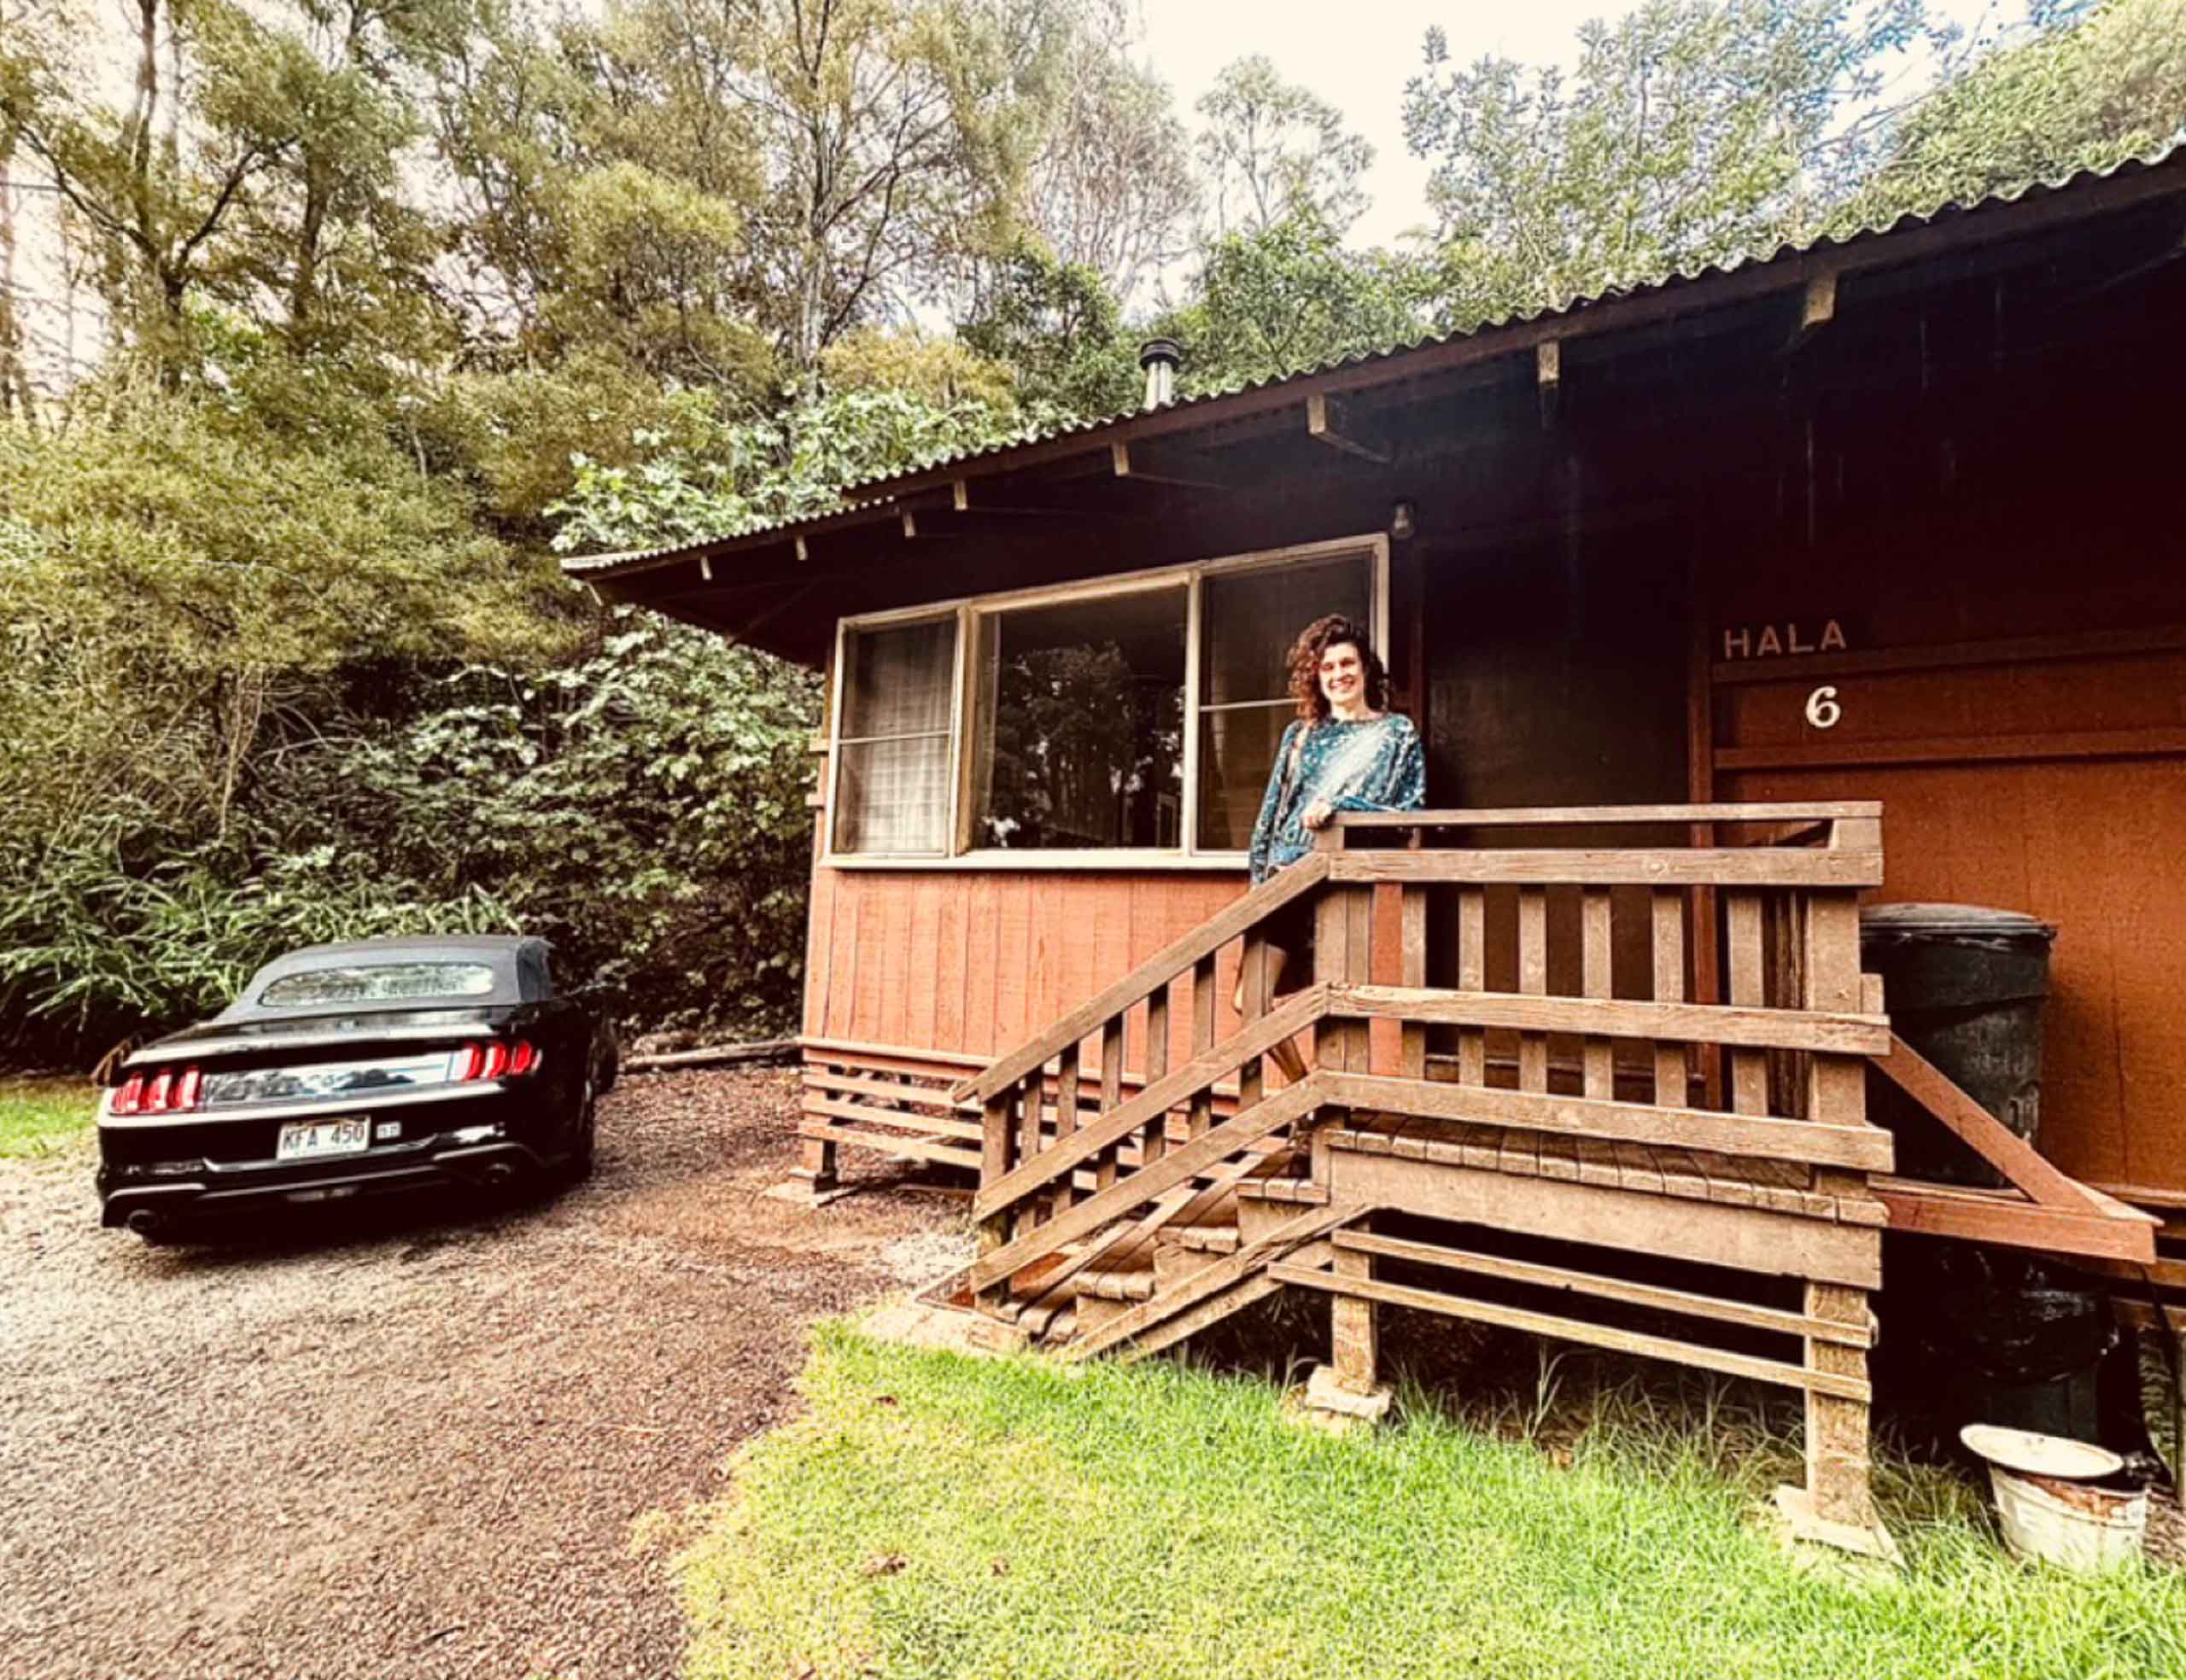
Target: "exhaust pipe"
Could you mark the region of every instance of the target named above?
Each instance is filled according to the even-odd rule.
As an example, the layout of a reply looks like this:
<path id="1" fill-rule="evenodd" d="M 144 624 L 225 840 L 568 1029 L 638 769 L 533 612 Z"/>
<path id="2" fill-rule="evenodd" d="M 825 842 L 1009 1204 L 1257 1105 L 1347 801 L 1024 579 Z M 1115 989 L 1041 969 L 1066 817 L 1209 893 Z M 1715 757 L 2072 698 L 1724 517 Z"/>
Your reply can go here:
<path id="1" fill-rule="evenodd" d="M 155 1236 L 162 1228 L 162 1222 L 158 1214 L 150 1210 L 140 1208 L 131 1212 L 126 1219 L 126 1229 L 140 1237 Z"/>

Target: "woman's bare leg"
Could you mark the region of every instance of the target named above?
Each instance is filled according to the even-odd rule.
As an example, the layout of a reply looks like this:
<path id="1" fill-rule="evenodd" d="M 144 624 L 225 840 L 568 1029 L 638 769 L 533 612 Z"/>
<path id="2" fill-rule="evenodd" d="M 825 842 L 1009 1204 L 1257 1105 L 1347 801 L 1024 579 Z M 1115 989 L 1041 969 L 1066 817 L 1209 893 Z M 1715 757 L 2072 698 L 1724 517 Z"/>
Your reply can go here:
<path id="1" fill-rule="evenodd" d="M 1306 1076 L 1306 1067 L 1293 1041 L 1285 1038 L 1271 1047 L 1268 1053 L 1283 1074 L 1288 1083 L 1300 1083 Z M 1286 969 L 1290 954 L 1271 942 L 1265 943 L 1265 971 L 1270 977 L 1271 993 Z M 1233 995 L 1233 1006 L 1242 1017 L 1244 1010 L 1243 977 L 1242 973 Z"/>

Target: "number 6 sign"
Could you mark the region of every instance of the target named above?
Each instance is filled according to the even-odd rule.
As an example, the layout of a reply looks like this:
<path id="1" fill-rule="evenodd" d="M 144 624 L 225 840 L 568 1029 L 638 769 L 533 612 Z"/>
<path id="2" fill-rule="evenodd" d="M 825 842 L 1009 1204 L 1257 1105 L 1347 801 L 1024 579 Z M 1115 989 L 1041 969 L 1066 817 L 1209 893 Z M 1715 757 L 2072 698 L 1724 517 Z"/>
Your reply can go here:
<path id="1" fill-rule="evenodd" d="M 1807 698 L 1804 709 L 1806 721 L 1815 729 L 1827 730 L 1836 726 L 1841 720 L 1843 709 L 1837 697 L 1838 690 L 1832 685 L 1815 688 Z"/>

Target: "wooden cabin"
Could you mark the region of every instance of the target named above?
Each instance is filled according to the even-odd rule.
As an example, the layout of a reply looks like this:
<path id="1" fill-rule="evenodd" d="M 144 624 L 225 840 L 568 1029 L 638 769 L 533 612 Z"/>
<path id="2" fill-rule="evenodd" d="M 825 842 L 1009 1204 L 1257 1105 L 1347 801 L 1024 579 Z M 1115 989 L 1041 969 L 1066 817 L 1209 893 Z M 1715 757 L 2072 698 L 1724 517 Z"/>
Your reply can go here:
<path id="1" fill-rule="evenodd" d="M 804 1015 L 806 1175 L 824 1193 L 845 1146 L 977 1169 L 986 1250 L 969 1281 L 989 1310 L 1084 1348 L 1159 1345 L 1277 1286 L 1329 1292 L 1339 1330 L 1332 1395 L 1371 1389 L 1373 1305 L 1432 1293 L 1386 1277 L 1439 1263 L 1510 1286 L 1458 1310 L 1546 1329 L 1528 1290 L 1570 1291 L 1569 1257 L 1424 1241 L 1394 1213 L 1477 1231 L 1593 1237 L 1595 1297 L 1660 1308 L 1663 1286 L 1611 1278 L 1616 1250 L 1790 1275 L 1803 1292 L 1771 1305 L 1703 1279 L 1669 1306 L 1797 1347 L 1788 1360 L 1683 1343 L 1673 1356 L 1792 1382 L 1809 1394 L 1811 1509 L 1853 1530 L 1864 1523 L 1863 1361 L 1880 1225 L 2145 1263 L 2154 1220 L 2186 1216 L 2186 573 L 2176 409 L 2186 377 L 2186 152 L 1299 375 L 958 458 L 853 489 L 841 511 L 716 541 L 570 563 L 597 588 L 826 669 Z M 2037 1156 L 1893 1042 L 1857 952 L 1860 900 L 1949 900 L 2025 910 L 2058 926 Z M 1429 813 L 1403 823 L 1348 819 L 1320 855 L 1248 895 L 1243 849 L 1284 721 L 1283 650 L 1300 626 L 1334 610 L 1366 622 L 1428 746 Z M 2013 1189 L 1979 1193 L 1895 1179 L 1861 1098 L 1873 1062 L 2002 1164 Z M 1258 932 L 1280 897 L 1318 902 L 1317 986 L 1289 1002 L 1268 997 Z M 1313 1074 L 1287 1087 L 1262 1063 L 1278 1036 L 1310 1045 Z"/>

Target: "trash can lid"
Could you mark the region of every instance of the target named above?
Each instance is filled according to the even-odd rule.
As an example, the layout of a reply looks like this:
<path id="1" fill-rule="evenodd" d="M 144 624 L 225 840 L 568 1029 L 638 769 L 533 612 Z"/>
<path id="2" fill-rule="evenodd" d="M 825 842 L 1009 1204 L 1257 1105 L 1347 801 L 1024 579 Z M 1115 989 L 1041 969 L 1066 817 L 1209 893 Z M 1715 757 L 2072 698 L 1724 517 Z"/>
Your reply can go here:
<path id="1" fill-rule="evenodd" d="M 1862 937 L 1898 938 L 1954 937 L 1983 940 L 2025 940 L 2054 941 L 2058 929 L 2025 913 L 1980 906 L 1944 902 L 1911 902 L 1865 907 L 1861 913 L 1860 923 Z"/>

